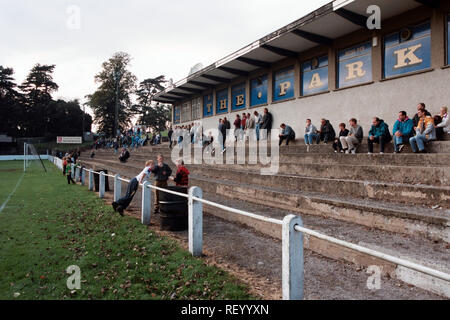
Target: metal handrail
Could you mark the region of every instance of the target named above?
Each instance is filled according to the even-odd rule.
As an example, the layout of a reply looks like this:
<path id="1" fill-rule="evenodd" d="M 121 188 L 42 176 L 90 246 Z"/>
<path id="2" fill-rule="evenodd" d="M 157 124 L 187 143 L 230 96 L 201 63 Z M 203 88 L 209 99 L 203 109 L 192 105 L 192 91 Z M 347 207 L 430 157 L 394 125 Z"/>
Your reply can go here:
<path id="1" fill-rule="evenodd" d="M 415 270 L 420 272 L 446 281 L 450 281 L 450 274 L 437 270 L 400 258 L 390 255 L 349 242 L 325 235 L 313 230 L 296 225 L 294 228 L 295 230 L 338 245 L 363 253 L 367 254 L 398 265 Z M 258 220 L 278 225 L 282 225 L 283 221 L 278 219 L 270 218 L 245 211 L 233 208 L 197 197 L 192 197 L 193 200 L 233 213 L 252 218 Z M 139 184 L 142 186 L 187 198 L 189 198 L 189 195 L 173 191 L 147 184 Z M 119 180 L 130 183 L 130 180 L 119 178 Z"/>

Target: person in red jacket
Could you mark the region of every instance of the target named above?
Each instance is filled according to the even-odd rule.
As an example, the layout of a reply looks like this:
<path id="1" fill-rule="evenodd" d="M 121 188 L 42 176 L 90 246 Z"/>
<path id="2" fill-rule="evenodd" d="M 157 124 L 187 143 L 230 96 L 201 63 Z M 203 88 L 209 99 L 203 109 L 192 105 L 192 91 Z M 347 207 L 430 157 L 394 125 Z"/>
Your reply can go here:
<path id="1" fill-rule="evenodd" d="M 176 163 L 177 169 L 176 176 L 174 177 L 169 178 L 176 183 L 176 186 L 180 186 L 187 187 L 189 183 L 189 177 L 188 177 L 190 173 L 186 167 L 184 165 L 184 161 L 181 159 L 177 160 Z"/>

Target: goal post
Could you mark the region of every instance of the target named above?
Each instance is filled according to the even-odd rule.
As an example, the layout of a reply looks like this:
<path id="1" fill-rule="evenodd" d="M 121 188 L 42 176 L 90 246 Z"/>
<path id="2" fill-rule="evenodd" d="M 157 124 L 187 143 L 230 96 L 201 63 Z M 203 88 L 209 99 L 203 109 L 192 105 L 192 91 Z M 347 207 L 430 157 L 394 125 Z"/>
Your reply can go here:
<path id="1" fill-rule="evenodd" d="M 28 168 L 29 168 L 31 164 L 36 164 L 40 163 L 41 167 L 43 168 L 46 173 L 48 171 L 47 170 L 39 154 L 38 154 L 34 145 L 25 142 L 24 145 L 24 172 L 26 172 Z"/>

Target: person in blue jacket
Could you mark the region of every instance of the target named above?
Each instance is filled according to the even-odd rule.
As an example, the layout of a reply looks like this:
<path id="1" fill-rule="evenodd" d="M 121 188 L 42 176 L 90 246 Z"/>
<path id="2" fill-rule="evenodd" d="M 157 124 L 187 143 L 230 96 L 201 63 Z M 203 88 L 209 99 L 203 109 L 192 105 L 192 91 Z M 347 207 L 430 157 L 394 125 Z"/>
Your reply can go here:
<path id="1" fill-rule="evenodd" d="M 394 123 L 393 131 L 394 153 L 400 153 L 403 149 L 406 142 L 407 144 L 409 140 L 414 134 L 414 124 L 413 120 L 408 118 L 406 111 L 400 111 L 398 120 Z"/>
<path id="2" fill-rule="evenodd" d="M 380 154 L 384 154 L 384 148 L 386 143 L 390 142 L 392 138 L 389 131 L 388 125 L 382 120 L 377 117 L 375 117 L 372 122 L 372 126 L 369 132 L 368 143 L 369 154 L 373 154 L 373 143 L 380 143 Z"/>

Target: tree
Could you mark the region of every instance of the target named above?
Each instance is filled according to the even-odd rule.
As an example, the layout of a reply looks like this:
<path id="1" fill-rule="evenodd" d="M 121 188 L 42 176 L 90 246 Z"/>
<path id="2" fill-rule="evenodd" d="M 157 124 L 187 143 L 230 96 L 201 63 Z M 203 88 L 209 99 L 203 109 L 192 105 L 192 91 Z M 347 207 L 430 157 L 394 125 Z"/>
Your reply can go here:
<path id="1" fill-rule="evenodd" d="M 94 113 L 94 122 L 99 125 L 99 131 L 107 134 L 111 136 L 115 135 L 114 132 L 115 115 L 116 93 L 116 86 L 119 105 L 118 121 L 120 130 L 123 130 L 130 125 L 132 116 L 137 112 L 136 106 L 132 103 L 131 98 L 136 89 L 136 84 L 137 78 L 128 69 L 131 59 L 127 53 L 119 52 L 113 55 L 110 59 L 102 64 L 102 70 L 95 76 L 95 80 L 99 85 L 98 89 L 92 94 L 86 96 L 87 100 L 86 104 L 91 107 Z"/>
<path id="2" fill-rule="evenodd" d="M 21 104 L 21 95 L 15 89 L 17 86 L 14 81 L 13 76 L 14 72 L 12 68 L 6 68 L 0 65 L 0 133 L 4 133 L 10 136 L 17 136 L 20 130 L 23 112 L 23 108 Z"/>
<path id="3" fill-rule="evenodd" d="M 170 121 L 171 115 L 171 108 L 167 105 L 153 102 L 154 96 L 159 92 L 165 89 L 165 86 L 168 82 L 163 75 L 153 78 L 148 78 L 140 83 L 139 88 L 136 92 L 138 96 L 137 100 L 138 104 L 136 109 L 138 109 L 141 115 L 138 122 L 139 123 L 150 127 L 156 131 L 162 131 L 165 129 L 167 121 Z"/>
<path id="4" fill-rule="evenodd" d="M 44 65 L 36 64 L 31 70 L 24 82 L 19 87 L 24 94 L 24 117 L 23 130 L 27 136 L 46 136 L 48 133 L 48 128 L 49 120 L 47 112 L 47 108 L 52 100 L 52 93 L 58 90 L 58 85 L 53 80 L 53 74 L 55 65 Z"/>

